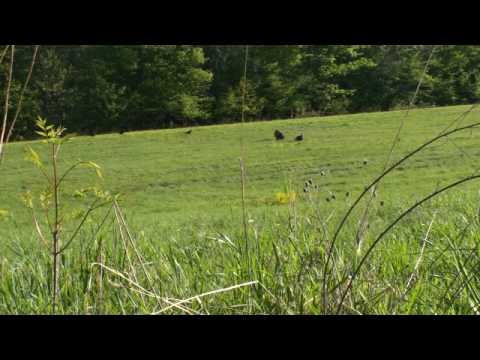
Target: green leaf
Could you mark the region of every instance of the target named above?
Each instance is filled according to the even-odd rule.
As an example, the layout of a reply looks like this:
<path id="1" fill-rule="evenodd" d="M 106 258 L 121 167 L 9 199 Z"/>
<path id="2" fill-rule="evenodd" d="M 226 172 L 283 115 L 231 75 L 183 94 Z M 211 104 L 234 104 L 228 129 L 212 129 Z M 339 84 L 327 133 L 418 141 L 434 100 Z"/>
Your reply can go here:
<path id="1" fill-rule="evenodd" d="M 36 126 L 42 130 L 46 131 L 46 120 L 45 120 L 40 117 L 39 116 L 36 122 Z"/>
<path id="2" fill-rule="evenodd" d="M 44 166 L 40 158 L 40 157 L 31 147 L 27 147 L 28 153 L 25 158 L 25 160 L 32 162 L 35 166 L 40 167 Z"/>
<path id="3" fill-rule="evenodd" d="M 89 161 L 88 164 L 93 167 L 97 169 L 101 169 L 101 167 L 97 164 L 91 161 Z"/>
<path id="4" fill-rule="evenodd" d="M 91 161 L 90 160 L 87 164 L 88 166 L 93 167 L 97 175 L 100 179 L 103 179 L 103 176 L 101 171 L 101 167 L 97 164 Z"/>

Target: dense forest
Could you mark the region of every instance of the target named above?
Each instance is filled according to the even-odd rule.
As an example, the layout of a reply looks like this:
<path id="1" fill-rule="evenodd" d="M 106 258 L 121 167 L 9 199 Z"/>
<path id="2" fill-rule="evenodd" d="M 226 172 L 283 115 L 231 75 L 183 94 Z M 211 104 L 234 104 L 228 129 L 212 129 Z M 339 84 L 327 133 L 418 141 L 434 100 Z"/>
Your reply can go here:
<path id="1" fill-rule="evenodd" d="M 472 103 L 478 101 L 480 96 L 480 46 L 382 45 L 257 45 L 249 47 L 247 83 L 244 83 L 246 46 L 153 45 L 111 46 L 72 45 L 68 46 L 41 46 L 31 82 L 28 88 L 16 132 L 17 138 L 30 138 L 33 134 L 34 121 L 39 115 L 68 128 L 70 132 L 91 133 L 165 128 L 234 122 L 240 119 L 242 104 L 242 88 L 247 88 L 246 115 L 248 121 L 388 110 L 405 107 L 409 103 L 428 62 L 429 66 L 416 102 L 417 106 L 439 106 Z M 33 46 L 17 46 L 14 54 L 15 62 L 12 92 L 12 105 L 14 109 L 32 58 Z M 7 55 L 1 65 L 0 87 L 5 88 L 9 63 Z"/>

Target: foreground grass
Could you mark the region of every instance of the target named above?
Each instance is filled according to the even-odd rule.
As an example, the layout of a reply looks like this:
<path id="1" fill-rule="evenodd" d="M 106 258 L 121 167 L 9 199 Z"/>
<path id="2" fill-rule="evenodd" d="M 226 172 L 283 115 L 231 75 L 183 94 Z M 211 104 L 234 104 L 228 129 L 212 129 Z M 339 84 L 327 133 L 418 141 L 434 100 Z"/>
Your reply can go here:
<path id="1" fill-rule="evenodd" d="M 146 238 L 142 232 L 129 227 L 132 243 L 127 235 L 122 238 L 119 225 L 113 221 L 98 234 L 96 225 L 84 230 L 81 242 L 64 255 L 61 280 L 62 285 L 60 313 L 72 314 L 335 314 L 341 292 L 346 289 L 342 278 L 350 273 L 360 259 L 354 237 L 356 226 L 349 226 L 335 252 L 333 277 L 329 280 L 330 293 L 326 308 L 323 304 L 321 287 L 326 245 L 332 223 L 321 215 L 321 210 L 312 206 L 309 211 L 297 215 L 294 206 L 285 214 L 271 214 L 249 221 L 249 247 L 247 253 L 240 224 L 230 223 L 220 227 L 196 224 L 174 231 L 160 233 L 154 238 Z M 377 249 L 360 274 L 340 313 L 345 314 L 478 314 L 480 289 L 478 267 L 480 263 L 478 206 L 462 198 L 446 196 L 438 200 L 409 218 L 393 231 Z M 47 314 L 51 311 L 49 257 L 39 246 L 28 246 L 22 241 L 11 244 L 0 265 L 0 314 Z M 372 213 L 373 222 L 367 235 L 367 245 L 389 220 L 398 214 L 398 208 L 381 208 Z"/>
<path id="2" fill-rule="evenodd" d="M 94 215 L 82 231 L 81 238 L 63 257 L 60 313 L 73 314 L 179 314 L 372 314 L 476 314 L 480 305 L 478 229 L 478 184 L 473 183 L 454 190 L 417 210 L 384 238 L 363 267 L 350 292 L 346 292 L 348 279 L 371 243 L 401 212 L 438 187 L 471 174 L 478 169 L 475 132 L 460 134 L 425 151 L 387 179 L 374 200 L 361 246 L 356 242 L 363 206 L 355 213 L 340 236 L 332 261 L 332 276 L 327 278 L 328 297 L 323 297 L 322 284 L 327 248 L 340 217 L 367 183 L 380 172 L 403 112 L 293 121 L 201 128 L 188 137 L 181 131 L 150 132 L 79 139 L 68 148 L 64 166 L 75 158 L 94 160 L 105 167 L 107 188 L 125 193 L 120 205 L 125 209 L 126 223 L 110 208 Z M 2 170 L 2 208 L 8 208 L 9 215 L 3 217 L 0 269 L 0 313 L 50 313 L 50 261 L 48 253 L 32 235 L 32 228 L 17 199 L 22 189 L 34 189 L 38 186 L 34 174 L 22 161 L 22 144 L 16 144 L 10 149 L 8 162 Z M 395 159 L 439 133 L 468 108 L 451 108 L 414 111 L 408 120 Z M 246 140 L 248 152 L 247 236 L 242 232 L 238 156 L 240 138 Z M 305 132 L 307 141 L 300 144 L 290 141 L 279 143 L 270 140 L 275 127 L 289 134 Z M 275 201 L 275 194 L 289 187 L 298 193 L 295 200 L 283 205 Z M 303 195 L 303 185 L 309 178 L 320 188 Z M 88 181 L 79 173 L 70 184 L 72 191 Z M 464 122 L 474 121 L 475 111 Z"/>

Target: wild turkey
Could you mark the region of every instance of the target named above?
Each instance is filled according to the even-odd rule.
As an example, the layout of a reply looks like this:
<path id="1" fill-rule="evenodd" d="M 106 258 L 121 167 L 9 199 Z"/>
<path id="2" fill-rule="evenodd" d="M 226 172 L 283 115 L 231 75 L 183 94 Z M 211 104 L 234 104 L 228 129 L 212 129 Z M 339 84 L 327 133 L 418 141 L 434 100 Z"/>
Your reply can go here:
<path id="1" fill-rule="evenodd" d="M 278 130 L 276 130 L 274 134 L 275 137 L 277 141 L 282 140 L 286 139 L 285 138 L 284 134 Z"/>
<path id="2" fill-rule="evenodd" d="M 191 135 L 192 134 L 192 130 L 191 129 L 189 130 L 184 134 Z"/>
<path id="3" fill-rule="evenodd" d="M 302 134 L 298 136 L 295 138 L 295 141 L 302 142 L 300 141 L 304 141 L 304 135 Z"/>

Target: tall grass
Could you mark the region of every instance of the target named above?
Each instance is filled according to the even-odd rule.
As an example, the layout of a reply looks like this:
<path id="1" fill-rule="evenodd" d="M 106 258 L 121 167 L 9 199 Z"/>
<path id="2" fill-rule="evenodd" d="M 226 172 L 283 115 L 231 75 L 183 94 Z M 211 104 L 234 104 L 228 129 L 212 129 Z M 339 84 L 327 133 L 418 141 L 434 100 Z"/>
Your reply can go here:
<path id="1" fill-rule="evenodd" d="M 277 314 L 281 315 L 335 313 L 339 305 L 341 314 L 477 314 L 480 294 L 477 268 L 480 263 L 478 205 L 449 195 L 435 199 L 431 205 L 417 211 L 414 218 L 407 217 L 403 226 L 395 228 L 376 248 L 356 276 L 355 285 L 349 292 L 344 276 L 351 273 L 352 265 L 360 268 L 361 260 L 349 236 L 341 237 L 334 253 L 332 275 L 327 286 L 331 291 L 328 309 L 324 308 L 321 294 L 324 263 L 327 255 L 328 239 L 334 221 L 319 217 L 319 209 L 313 206 L 299 214 L 292 205 L 286 214 L 267 214 L 249 223 L 249 235 L 258 245 L 250 254 L 249 266 L 242 256 L 243 234 L 241 222 L 209 227 L 202 233 L 196 232 L 195 224 L 176 233 L 159 229 L 157 237 L 147 238 L 130 224 L 119 204 L 93 216 L 88 225 L 81 230 L 80 238 L 62 258 L 62 277 L 57 314 Z M 50 256 L 39 248 L 24 241 L 14 241 L 0 265 L 0 314 L 47 314 L 51 305 L 51 288 Z M 373 225 L 372 235 L 397 216 L 398 208 L 378 208 L 371 216 L 383 220 Z M 366 241 L 369 246 L 375 244 L 375 237 L 368 235 Z M 348 235 L 356 232 L 353 225 L 345 230 Z M 251 280 L 246 282 L 244 274 L 251 274 Z M 452 205 L 458 208 L 452 212 Z"/>

